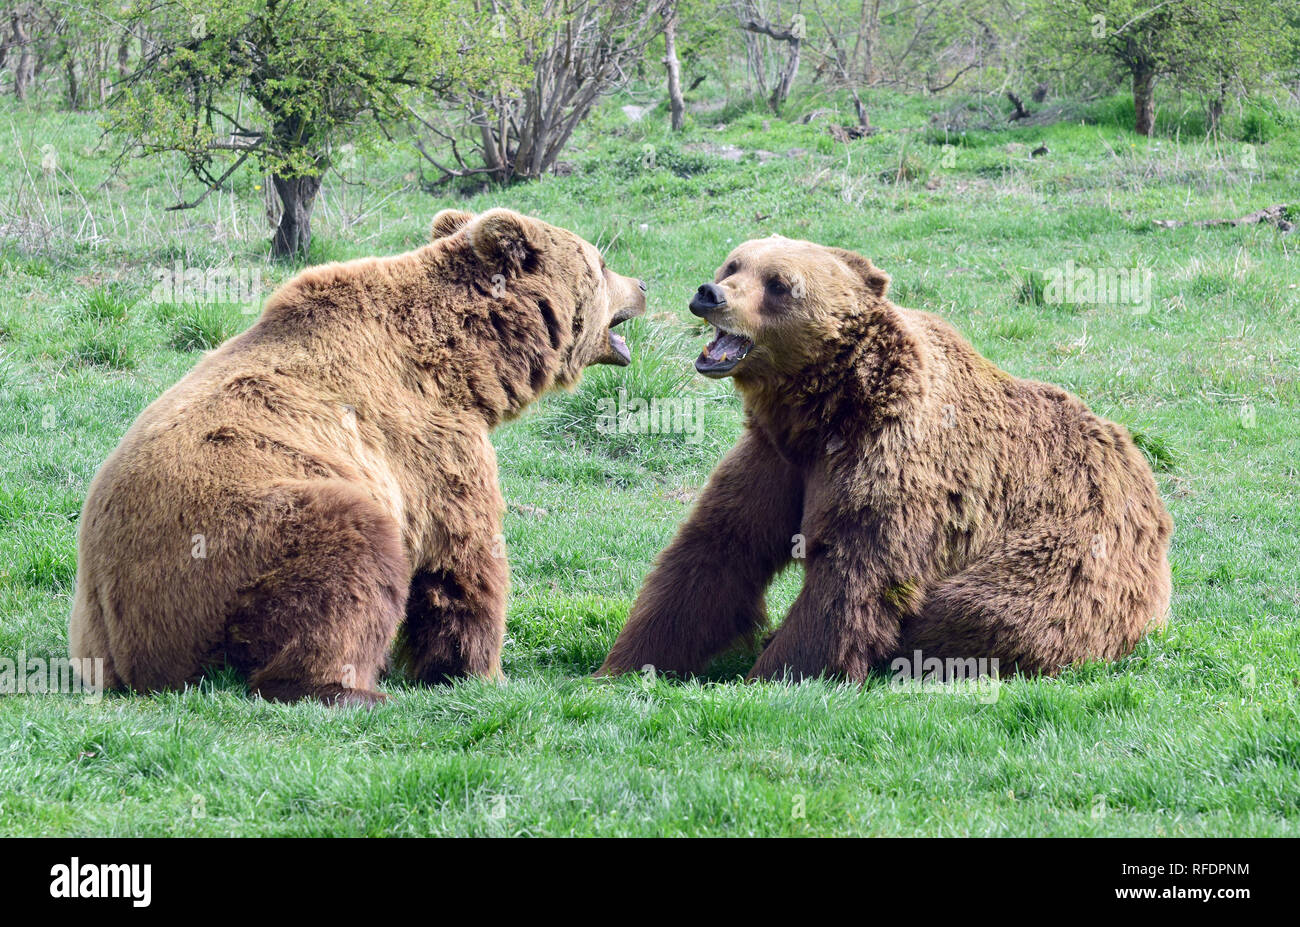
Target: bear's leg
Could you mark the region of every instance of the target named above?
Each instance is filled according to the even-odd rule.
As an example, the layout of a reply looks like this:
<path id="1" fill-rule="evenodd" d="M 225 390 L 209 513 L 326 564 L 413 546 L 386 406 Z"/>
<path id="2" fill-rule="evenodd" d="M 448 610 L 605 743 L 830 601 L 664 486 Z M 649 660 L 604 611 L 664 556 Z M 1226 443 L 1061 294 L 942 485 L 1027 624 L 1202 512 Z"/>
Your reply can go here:
<path id="1" fill-rule="evenodd" d="M 246 672 L 250 689 L 269 699 L 288 702 L 310 696 L 330 704 L 371 705 L 385 698 L 373 689 L 403 614 L 409 571 L 397 523 L 366 495 L 346 484 L 314 483 L 295 491 L 291 520 L 273 532 L 283 539 L 261 576 L 241 591 L 227 623 L 225 655 L 232 664 Z"/>
<path id="2" fill-rule="evenodd" d="M 69 628 L 69 655 L 74 661 L 91 660 L 90 664 L 77 664 L 79 674 L 84 666 L 91 674 L 87 681 L 94 682 L 93 660 L 102 660 L 102 685 L 105 690 L 113 690 L 121 687 L 123 683 L 117 672 L 111 653 L 109 637 L 102 611 L 90 591 L 91 582 L 83 577 L 78 583 L 74 592 L 74 603 Z"/>
<path id="3" fill-rule="evenodd" d="M 698 502 L 670 545 L 661 553 L 635 601 L 625 625 L 597 675 L 637 671 L 646 666 L 681 674 L 702 670 L 713 655 L 762 626 L 765 620 L 763 593 L 774 574 L 791 561 L 802 514 L 803 482 L 799 471 L 782 459 L 761 434 L 747 430 L 713 473 Z"/>
<path id="4" fill-rule="evenodd" d="M 460 555 L 440 569 L 424 569 L 415 574 L 407 600 L 404 639 L 400 661 L 413 677 L 427 684 L 440 684 L 459 677 L 476 676 L 492 679 L 501 679 L 500 654 L 505 631 L 508 584 L 507 561 L 497 539 Z"/>
<path id="5" fill-rule="evenodd" d="M 1054 674 L 1067 665 L 1090 659 L 1114 660 L 1130 652 L 1148 629 L 1162 625 L 1169 601 L 1169 569 L 1164 547 L 1168 532 L 1155 525 L 1146 531 L 1127 522 L 1096 531 L 1076 525 L 1067 537 L 1059 528 L 1019 534 L 1000 546 L 999 552 L 975 563 L 929 590 L 917 614 L 904 620 L 899 656 L 913 659 L 919 650 L 922 659 L 939 658 L 946 665 L 969 667 L 973 660 L 997 661 L 996 673 Z"/>
<path id="6" fill-rule="evenodd" d="M 828 676 L 859 682 L 864 681 L 872 667 L 897 647 L 899 632 L 898 612 L 879 592 L 880 585 L 855 562 L 858 551 L 847 543 L 832 547 L 807 564 L 804 585 L 783 622 L 771 638 L 748 675 L 747 679 L 799 679 Z"/>
<path id="7" fill-rule="evenodd" d="M 509 573 L 501 526 L 505 505 L 499 489 L 495 452 L 486 432 L 478 433 L 451 431 L 439 454 L 446 484 L 428 488 L 430 498 L 444 500 L 438 510 L 435 540 L 417 563 L 406 601 L 404 630 L 394 657 L 394 667 L 429 685 L 467 676 L 501 679 L 500 655 L 505 631 Z"/>

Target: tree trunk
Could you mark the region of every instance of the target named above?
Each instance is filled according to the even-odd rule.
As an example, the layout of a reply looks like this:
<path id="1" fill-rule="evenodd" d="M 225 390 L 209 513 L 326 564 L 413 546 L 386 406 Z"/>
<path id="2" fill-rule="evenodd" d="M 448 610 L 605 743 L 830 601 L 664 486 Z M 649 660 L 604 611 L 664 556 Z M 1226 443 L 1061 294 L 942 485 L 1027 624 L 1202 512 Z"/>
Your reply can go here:
<path id="1" fill-rule="evenodd" d="M 131 44 L 133 36 L 130 31 L 124 33 L 119 42 L 117 50 L 117 69 L 119 79 L 124 79 L 130 74 L 130 62 Z"/>
<path id="2" fill-rule="evenodd" d="M 26 99 L 30 83 L 34 75 L 34 65 L 30 39 L 22 19 L 25 11 L 16 9 L 11 13 L 13 44 L 19 46 L 19 57 L 14 72 L 14 89 L 16 98 L 21 101 Z"/>
<path id="3" fill-rule="evenodd" d="M 754 89 L 757 96 L 767 96 L 767 83 L 766 62 L 763 45 L 759 36 L 747 31 L 744 35 L 746 54 L 747 76 L 752 77 L 754 82 Z"/>
<path id="4" fill-rule="evenodd" d="M 860 10 L 858 33 L 850 67 L 857 69 L 863 85 L 870 86 L 874 83 L 875 61 L 876 50 L 878 45 L 880 24 L 879 15 L 880 0 L 863 0 Z"/>
<path id="5" fill-rule="evenodd" d="M 871 124 L 869 119 L 869 115 L 859 94 L 855 88 L 851 87 L 849 89 L 853 99 L 859 126 L 866 134 L 874 134 L 876 130 Z"/>
<path id="6" fill-rule="evenodd" d="M 271 179 L 283 206 L 281 218 L 273 240 L 272 254 L 276 257 L 295 257 L 307 255 L 311 238 L 310 218 L 316 196 L 321 184 L 320 176 L 284 177 L 276 175 Z"/>
<path id="7" fill-rule="evenodd" d="M 1015 107 L 1015 111 L 1009 116 L 1009 121 L 1016 121 L 1022 119 L 1028 118 L 1032 115 L 1024 106 L 1022 99 L 1012 91 L 1008 90 L 1005 95 Z"/>
<path id="8" fill-rule="evenodd" d="M 803 16 L 797 16 L 789 28 L 780 28 L 758 16 L 756 8 L 751 1 L 747 12 L 742 9 L 740 25 L 745 34 L 747 48 L 751 56 L 751 68 L 757 63 L 753 59 L 753 52 L 763 47 L 759 35 L 784 43 L 788 46 L 788 56 L 771 94 L 768 99 L 769 108 L 775 113 L 779 113 L 781 105 L 786 101 L 799 68 L 802 42 L 806 35 Z M 763 70 L 760 66 L 757 70 L 761 80 Z"/>
<path id="9" fill-rule="evenodd" d="M 1209 100 L 1207 115 L 1207 133 L 1212 134 L 1218 133 L 1224 109 L 1226 96 L 1226 88 L 1220 87 L 1218 93 Z"/>
<path id="10" fill-rule="evenodd" d="M 494 131 L 489 121 L 489 115 L 483 114 L 484 122 L 479 126 L 481 139 L 480 149 L 482 154 L 485 167 L 489 169 L 491 177 L 499 183 L 504 183 L 508 181 L 506 163 L 502 155 L 498 136 Z"/>
<path id="11" fill-rule="evenodd" d="M 66 100 L 68 108 L 73 111 L 81 110 L 81 90 L 78 75 L 78 69 L 76 59 L 75 49 L 69 49 L 64 63 L 67 81 L 66 90 Z"/>
<path id="12" fill-rule="evenodd" d="M 670 107 L 672 131 L 681 131 L 683 127 L 685 107 L 681 84 L 680 65 L 676 48 L 677 15 L 675 7 L 668 16 L 664 31 L 665 43 L 665 53 L 664 62 L 667 72 L 667 82 Z"/>
<path id="13" fill-rule="evenodd" d="M 779 113 L 781 105 L 787 100 L 800 65 L 802 39 L 797 36 L 788 40 L 789 54 L 784 68 L 769 101 L 770 107 L 774 113 Z"/>
<path id="14" fill-rule="evenodd" d="M 1139 135 L 1149 137 L 1154 129 L 1155 112 L 1154 101 L 1154 89 L 1156 81 L 1156 71 L 1140 67 L 1133 71 L 1133 95 L 1136 113 L 1135 130 Z"/>
<path id="15" fill-rule="evenodd" d="M 108 97 L 110 84 L 108 60 L 109 44 L 105 39 L 96 39 L 93 44 L 94 61 L 93 59 L 96 99 L 96 103 L 101 106 L 105 103 Z"/>

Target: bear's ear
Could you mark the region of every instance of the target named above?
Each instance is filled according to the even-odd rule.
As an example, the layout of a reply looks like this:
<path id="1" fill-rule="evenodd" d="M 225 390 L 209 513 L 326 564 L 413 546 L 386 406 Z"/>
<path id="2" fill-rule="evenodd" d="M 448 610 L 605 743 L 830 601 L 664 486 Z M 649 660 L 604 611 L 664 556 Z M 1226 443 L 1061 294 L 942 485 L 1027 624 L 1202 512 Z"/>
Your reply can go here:
<path id="1" fill-rule="evenodd" d="M 451 235 L 463 227 L 474 218 L 474 214 L 461 210 L 448 208 L 441 211 L 435 216 L 432 224 L 430 240 L 435 241 L 440 238 Z"/>
<path id="2" fill-rule="evenodd" d="M 839 248 L 831 247 L 830 251 L 862 277 L 870 291 L 879 297 L 884 298 L 890 283 L 890 278 L 887 273 L 877 267 L 867 258 L 854 252 Z"/>
<path id="3" fill-rule="evenodd" d="M 506 208 L 495 208 L 480 215 L 469 224 L 466 231 L 471 246 L 480 259 L 489 265 L 519 271 L 531 265 L 544 246 L 542 227 L 534 220 Z"/>

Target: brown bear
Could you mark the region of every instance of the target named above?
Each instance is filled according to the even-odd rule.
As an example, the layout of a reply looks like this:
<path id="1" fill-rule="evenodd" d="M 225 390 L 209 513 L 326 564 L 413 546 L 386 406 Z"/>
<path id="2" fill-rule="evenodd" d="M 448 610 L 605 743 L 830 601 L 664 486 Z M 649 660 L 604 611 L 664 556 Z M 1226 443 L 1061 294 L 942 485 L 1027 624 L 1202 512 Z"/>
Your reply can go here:
<path id="1" fill-rule="evenodd" d="M 1145 460 L 1124 428 L 1094 415 L 1081 400 L 1052 385 L 1012 377 L 981 356 L 954 328 L 933 314 L 900 308 L 886 298 L 889 277 L 867 259 L 849 251 L 775 236 L 741 244 L 693 298 L 689 308 L 717 331 L 694 365 L 705 377 L 731 377 L 743 398 L 746 420 L 742 438 L 717 467 L 687 521 L 656 561 L 599 675 L 651 667 L 680 674 L 702 671 L 712 656 L 765 625 L 763 591 L 778 570 L 802 557 L 805 574 L 801 592 L 748 675 L 752 678 L 833 676 L 858 681 L 900 656 L 966 667 L 982 657 L 1004 670 L 1049 674 L 1078 661 L 1127 655 L 1148 628 L 1163 626 L 1171 593 L 1167 553 L 1172 525 Z"/>
<path id="2" fill-rule="evenodd" d="M 305 270 L 272 294 L 253 327 L 219 347 L 142 413 L 92 481 L 80 522 L 77 576 L 69 631 L 71 656 L 104 659 L 106 684 L 142 691 L 182 686 L 222 662 L 245 672 L 251 689 L 270 699 L 372 704 L 382 697 L 373 690 L 399 628 L 403 631 L 395 659 L 417 679 L 431 684 L 462 675 L 499 676 L 509 574 L 500 532 L 503 509 L 490 431 L 553 386 L 572 386 L 588 364 L 628 364 L 630 351 L 612 327 L 645 311 L 644 283 L 609 271 L 597 249 L 572 232 L 499 208 L 478 216 L 448 209 L 435 217 L 433 242 L 407 254 L 325 265 Z"/>

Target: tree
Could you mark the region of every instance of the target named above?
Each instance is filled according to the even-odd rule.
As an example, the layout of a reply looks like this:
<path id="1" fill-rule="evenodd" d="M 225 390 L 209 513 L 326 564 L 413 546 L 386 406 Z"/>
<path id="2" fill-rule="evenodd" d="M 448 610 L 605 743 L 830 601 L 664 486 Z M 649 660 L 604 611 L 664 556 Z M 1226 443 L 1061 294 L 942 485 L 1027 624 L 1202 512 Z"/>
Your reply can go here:
<path id="1" fill-rule="evenodd" d="M 75 3 L 50 2 L 46 4 L 45 30 L 49 60 L 64 72 L 64 101 L 67 108 L 75 111 L 103 105 L 109 97 L 113 73 L 109 60 L 111 51 L 115 51 L 119 37 L 113 33 L 121 28 L 111 19 L 110 4 L 102 0 L 81 0 Z"/>
<path id="2" fill-rule="evenodd" d="M 802 25 L 805 36 L 798 49 L 814 68 L 812 81 L 850 90 L 863 129 L 869 128 L 859 91 L 867 87 L 890 86 L 910 91 L 937 93 L 954 86 L 967 75 L 1006 82 L 1016 54 L 1022 0 L 808 0 L 799 6 L 791 20 Z M 756 6 L 760 0 L 735 0 Z M 807 22 L 798 14 L 807 12 Z"/>
<path id="3" fill-rule="evenodd" d="M 538 178 L 553 168 L 576 127 L 590 112 L 598 98 L 624 83 L 631 68 L 643 59 L 647 45 L 664 29 L 664 14 L 673 0 L 544 0 L 510 3 L 491 1 L 492 33 L 517 52 L 524 79 L 515 72 L 504 72 L 485 88 L 466 87 L 457 96 L 462 108 L 461 117 L 447 130 L 426 122 L 424 126 L 438 135 L 447 151 L 437 155 L 420 146 L 425 158 L 441 172 L 444 180 L 481 173 L 500 183 Z M 482 164 L 469 164 L 459 152 L 467 124 Z"/>
<path id="4" fill-rule="evenodd" d="M 34 15 L 34 3 L 18 3 L 10 11 L 9 24 L 11 31 L 10 38 L 5 44 L 6 54 L 14 56 L 14 90 L 16 98 L 21 101 L 26 98 L 34 73 L 34 57 L 32 51 L 32 41 L 29 31 L 30 22 Z"/>
<path id="5" fill-rule="evenodd" d="M 741 27 L 750 32 L 758 33 L 786 44 L 788 50 L 785 63 L 781 69 L 768 101 L 770 107 L 774 113 L 779 113 L 781 107 L 788 98 L 800 65 L 803 43 L 806 37 L 806 22 L 802 14 L 796 14 L 789 27 L 781 27 L 762 19 L 744 19 Z"/>
<path id="6" fill-rule="evenodd" d="M 681 84 L 681 67 L 676 48 L 678 21 L 677 4 L 675 0 L 665 14 L 664 36 L 665 44 L 665 55 L 663 60 L 667 76 L 667 84 L 670 108 L 670 123 L 672 131 L 681 131 L 684 125 L 685 105 Z"/>
<path id="7" fill-rule="evenodd" d="M 223 183 L 250 157 L 270 176 L 283 208 L 273 242 L 273 254 L 284 257 L 306 254 L 311 238 L 311 216 L 317 192 L 339 144 L 372 145 L 390 137 L 390 128 L 408 119 L 427 93 L 438 94 L 482 81 L 493 60 L 509 61 L 506 50 L 490 40 L 467 0 L 230 0 L 199 8 L 180 0 L 137 0 L 127 15 L 126 27 L 141 37 L 143 56 L 140 66 L 125 78 L 110 102 L 114 126 L 139 153 L 179 152 L 207 189 L 185 208 L 194 206 Z"/>
<path id="8" fill-rule="evenodd" d="M 733 11 L 714 0 L 672 0 L 675 26 L 675 49 L 680 65 L 683 96 L 690 93 L 706 81 L 711 81 L 724 96 L 730 88 L 729 79 L 734 73 L 729 56 L 735 46 L 735 17 Z"/>
<path id="9" fill-rule="evenodd" d="M 786 45 L 786 59 L 778 71 L 768 103 L 770 109 L 777 114 L 788 97 L 800 65 L 804 41 L 807 37 L 806 18 L 799 10 L 797 1 L 793 13 L 789 14 L 789 25 L 784 24 L 784 17 L 778 4 L 773 14 L 775 21 L 764 15 L 757 0 L 735 0 L 740 27 L 745 31 L 751 67 L 762 91 L 766 80 L 763 62 L 766 57 L 757 43 L 760 36 Z"/>
<path id="10" fill-rule="evenodd" d="M 1193 57 L 1186 68 L 1185 83 L 1204 94 L 1207 101 L 1207 130 L 1217 133 L 1227 97 L 1233 92 L 1246 93 L 1259 87 L 1266 78 L 1278 71 L 1288 43 L 1288 32 L 1293 28 L 1288 16 L 1294 17 L 1300 5 L 1293 0 L 1264 4 L 1255 4 L 1241 1 L 1210 4 L 1201 18 L 1199 40 L 1203 53 Z"/>
<path id="11" fill-rule="evenodd" d="M 1218 110 L 1211 109 L 1212 122 L 1221 111 L 1221 101 L 1235 81 L 1249 81 L 1263 72 L 1286 33 L 1283 10 L 1295 6 L 1293 0 L 1044 0 L 1041 23 L 1043 39 L 1050 48 L 1085 55 L 1102 55 L 1131 82 L 1135 111 L 1135 132 L 1147 137 L 1153 132 L 1155 117 L 1154 92 L 1160 78 L 1169 77 L 1178 85 L 1203 89 L 1213 87 L 1213 99 L 1220 101 Z"/>

